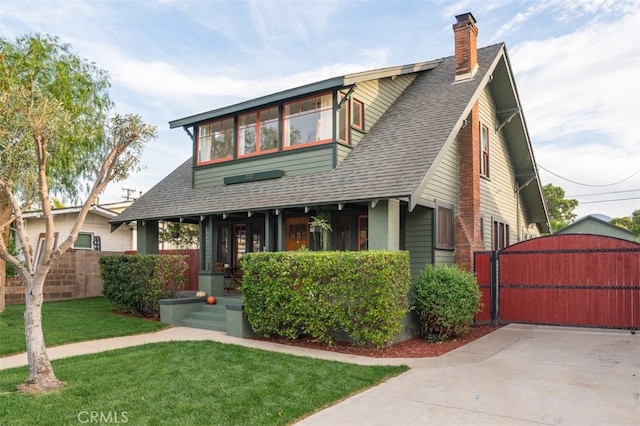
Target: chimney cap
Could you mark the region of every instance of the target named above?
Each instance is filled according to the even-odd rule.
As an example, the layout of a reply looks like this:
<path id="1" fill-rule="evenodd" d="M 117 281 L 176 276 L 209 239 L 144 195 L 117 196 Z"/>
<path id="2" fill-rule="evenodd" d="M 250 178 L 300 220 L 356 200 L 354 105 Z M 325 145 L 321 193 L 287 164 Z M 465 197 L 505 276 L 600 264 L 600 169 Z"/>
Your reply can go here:
<path id="1" fill-rule="evenodd" d="M 464 23 L 470 21 L 473 25 L 477 22 L 475 18 L 472 14 L 471 12 L 468 12 L 463 14 L 457 15 L 454 17 L 456 18 L 458 23 Z"/>

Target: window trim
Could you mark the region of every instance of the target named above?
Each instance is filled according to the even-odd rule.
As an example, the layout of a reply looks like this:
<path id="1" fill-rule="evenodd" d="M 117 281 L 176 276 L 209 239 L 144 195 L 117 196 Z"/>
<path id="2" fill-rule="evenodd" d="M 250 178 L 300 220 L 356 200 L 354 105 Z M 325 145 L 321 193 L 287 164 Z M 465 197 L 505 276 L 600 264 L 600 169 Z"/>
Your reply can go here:
<path id="1" fill-rule="evenodd" d="M 435 221 L 436 225 L 435 234 L 435 248 L 441 250 L 455 250 L 454 217 L 454 209 L 452 205 L 445 204 L 441 204 L 436 206 L 435 211 L 436 220 Z M 442 239 L 443 235 L 442 230 L 443 226 L 449 229 L 444 235 L 445 239 Z M 448 218 L 446 223 L 441 223 L 442 218 Z M 449 212 L 442 212 L 441 209 Z"/>
<path id="2" fill-rule="evenodd" d="M 510 245 L 510 228 L 509 224 L 493 217 L 492 222 L 492 240 L 491 242 L 493 250 L 502 250 Z"/>
<path id="3" fill-rule="evenodd" d="M 277 152 L 279 147 L 281 138 L 280 131 L 280 121 L 281 113 L 278 105 L 257 109 L 237 114 L 237 123 L 235 131 L 236 134 L 235 139 L 237 158 L 243 158 L 263 155 L 268 153 Z M 269 111 L 276 108 L 277 112 L 277 118 L 274 120 L 269 120 L 272 124 L 275 120 L 278 130 L 276 143 L 276 147 L 271 149 L 265 150 L 261 150 L 261 113 Z M 254 152 L 242 154 L 240 152 L 240 125 L 241 117 L 245 116 L 255 114 L 256 116 L 256 120 L 253 124 L 256 130 L 256 151 Z"/>
<path id="4" fill-rule="evenodd" d="M 481 123 L 480 126 L 480 148 L 479 169 L 480 175 L 489 178 L 490 176 L 490 136 L 489 127 Z"/>
<path id="5" fill-rule="evenodd" d="M 238 115 L 233 115 L 231 116 L 226 116 L 218 119 L 200 123 L 196 127 L 196 166 L 201 166 L 205 165 L 230 161 L 234 159 L 233 153 L 237 147 L 237 130 L 236 128 Z M 232 120 L 232 135 L 230 155 L 224 157 L 201 161 L 200 154 L 200 148 L 201 140 L 200 131 L 202 127 L 216 123 L 221 123 L 228 120 Z M 211 137 L 213 138 L 213 132 Z"/>
<path id="6" fill-rule="evenodd" d="M 334 97 L 334 92 L 323 92 L 313 95 L 282 103 L 282 112 L 281 116 L 282 124 L 282 133 L 281 137 L 282 143 L 282 151 L 290 150 L 319 145 L 331 143 L 335 143 L 334 138 L 337 139 L 337 135 L 334 135 L 334 131 L 336 122 L 334 103 L 333 101 Z M 292 115 L 288 118 L 313 114 L 324 111 L 330 111 L 332 119 L 332 131 L 328 138 L 294 145 L 287 144 L 286 137 L 286 130 L 287 115 L 286 110 L 289 105 L 296 103 L 301 103 L 308 99 L 321 98 L 325 96 L 331 97 L 331 106 L 324 109 L 315 110 L 312 112 L 308 112 L 303 114 L 297 113 L 299 115 Z"/>
<path id="7" fill-rule="evenodd" d="M 353 105 L 351 109 L 351 127 L 356 130 L 360 131 L 364 131 L 364 107 L 365 109 L 364 102 L 354 98 L 353 97 L 352 102 Z M 359 117 L 359 123 L 361 124 L 356 124 L 355 117 Z M 355 106 L 358 105 L 358 107 Z"/>
<path id="8" fill-rule="evenodd" d="M 357 215 L 357 251 L 369 250 L 369 231 L 368 214 L 362 215 Z M 366 230 L 366 239 L 363 239 L 361 233 L 362 230 Z M 363 220 L 366 220 L 366 227 L 362 226 L 363 224 Z M 362 247 L 363 241 L 367 246 L 363 249 Z"/>

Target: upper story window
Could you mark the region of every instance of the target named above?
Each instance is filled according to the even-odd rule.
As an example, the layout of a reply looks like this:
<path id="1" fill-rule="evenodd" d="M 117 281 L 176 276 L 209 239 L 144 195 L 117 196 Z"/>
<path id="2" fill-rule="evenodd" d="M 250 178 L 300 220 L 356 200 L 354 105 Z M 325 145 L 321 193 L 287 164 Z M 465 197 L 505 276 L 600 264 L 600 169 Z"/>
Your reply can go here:
<path id="1" fill-rule="evenodd" d="M 284 134 L 283 147 L 285 148 L 314 143 L 329 141 L 333 140 L 333 103 L 331 94 L 328 94 L 320 96 L 312 97 L 289 103 L 284 105 Z"/>
<path id="2" fill-rule="evenodd" d="M 198 163 L 204 163 L 222 160 L 231 159 L 233 155 L 234 139 L 234 125 L 233 118 L 228 118 L 216 121 L 199 126 L 198 135 Z"/>
<path id="3" fill-rule="evenodd" d="M 93 246 L 92 244 L 93 238 L 93 234 L 87 233 L 79 233 L 77 238 L 73 246 L 74 249 L 92 250 Z"/>
<path id="4" fill-rule="evenodd" d="M 354 99 L 352 109 L 352 127 L 357 130 L 364 131 L 364 105 L 361 101 Z"/>
<path id="5" fill-rule="evenodd" d="M 277 150 L 279 137 L 278 126 L 278 106 L 271 108 L 240 115 L 238 118 L 238 156 L 244 156 L 269 152 Z"/>
<path id="6" fill-rule="evenodd" d="M 487 126 L 481 124 L 480 143 L 480 173 L 482 176 L 489 177 L 489 130 Z"/>

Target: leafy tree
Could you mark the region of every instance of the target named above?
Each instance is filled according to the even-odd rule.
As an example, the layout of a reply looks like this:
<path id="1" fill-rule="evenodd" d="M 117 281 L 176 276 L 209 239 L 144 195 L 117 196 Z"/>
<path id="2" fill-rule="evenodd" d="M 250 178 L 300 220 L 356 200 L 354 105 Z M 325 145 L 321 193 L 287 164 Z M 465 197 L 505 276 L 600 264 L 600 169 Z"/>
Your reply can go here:
<path id="1" fill-rule="evenodd" d="M 62 387 L 64 383 L 56 378 L 47 354 L 42 327 L 43 285 L 51 267 L 73 244 L 92 204 L 110 182 L 123 179 L 137 169 L 144 144 L 156 138 L 156 128 L 146 124 L 136 115 L 107 117 L 112 104 L 108 95 L 109 81 L 107 73 L 75 55 L 68 45 L 51 36 L 29 35 L 18 38 L 14 44 L 0 37 L 0 197 L 8 201 L 7 208 L 0 209 L 0 258 L 15 267 L 25 290 L 25 333 L 30 374 L 20 390 L 27 392 L 42 392 Z M 86 199 L 67 238 L 56 243 L 51 198 L 52 193 L 74 198 L 81 196 Z M 42 211 L 45 223 L 45 237 L 43 250 L 37 264 L 26 234 L 23 211 L 37 205 Z M 9 252 L 5 235 L 10 225 L 15 229 L 22 252 L 20 259 Z"/>
<path id="2" fill-rule="evenodd" d="M 168 223 L 167 226 L 159 230 L 159 242 L 171 244 L 180 249 L 194 249 L 198 247 L 199 243 L 199 228 L 197 225 L 184 223 Z"/>
<path id="3" fill-rule="evenodd" d="M 612 218 L 611 223 L 622 228 L 626 229 L 631 232 L 636 236 L 640 236 L 640 209 L 638 209 L 633 211 L 631 216 L 624 217 L 620 218 Z"/>
<path id="4" fill-rule="evenodd" d="M 573 211 L 578 205 L 578 201 L 574 199 L 565 199 L 565 192 L 561 187 L 555 186 L 552 184 L 548 184 L 542 187 L 546 201 L 551 223 L 552 229 L 556 231 L 568 225 L 575 219 L 576 215 Z"/>

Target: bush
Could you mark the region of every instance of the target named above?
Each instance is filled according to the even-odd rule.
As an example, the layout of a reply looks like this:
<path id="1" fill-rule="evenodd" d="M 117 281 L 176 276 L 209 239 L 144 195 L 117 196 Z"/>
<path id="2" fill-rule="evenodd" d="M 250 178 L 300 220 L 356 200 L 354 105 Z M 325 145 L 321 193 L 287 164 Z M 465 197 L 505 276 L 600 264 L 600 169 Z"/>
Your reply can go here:
<path id="1" fill-rule="evenodd" d="M 445 339 L 463 334 L 469 325 L 473 323 L 475 316 L 479 309 L 480 297 L 480 292 L 473 274 L 462 270 L 455 266 L 438 265 L 440 266 L 427 266 L 417 279 L 412 285 L 411 294 L 411 308 L 417 315 L 420 320 L 424 337 L 433 341 Z"/>
<path id="2" fill-rule="evenodd" d="M 177 297 L 179 291 L 184 288 L 184 278 L 183 273 L 187 268 L 186 256 L 176 255 L 112 255 L 101 257 L 99 261 L 100 265 L 100 274 L 103 281 L 103 296 L 119 308 L 138 315 L 159 314 L 159 299 Z"/>
<path id="3" fill-rule="evenodd" d="M 407 294 L 410 281 L 408 252 L 394 251 L 326 252 L 296 251 L 298 252 L 248 253 L 242 260 L 243 278 L 242 291 L 244 308 L 253 331 L 258 334 L 267 337 L 274 335 L 291 339 L 306 335 L 319 342 L 331 345 L 337 333 L 343 332 L 358 345 L 381 347 L 391 342 L 400 330 L 401 321 L 408 308 Z"/>

